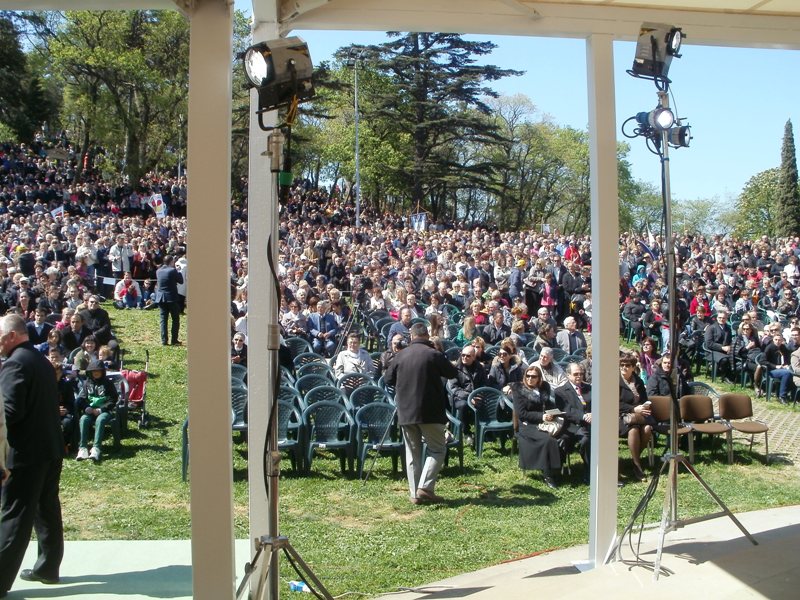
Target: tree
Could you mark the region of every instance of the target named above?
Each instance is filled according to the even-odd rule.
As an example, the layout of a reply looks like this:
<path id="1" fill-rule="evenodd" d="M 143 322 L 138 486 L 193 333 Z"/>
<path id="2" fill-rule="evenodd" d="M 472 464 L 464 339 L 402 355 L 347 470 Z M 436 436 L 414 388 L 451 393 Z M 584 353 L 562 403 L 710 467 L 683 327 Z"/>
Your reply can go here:
<path id="1" fill-rule="evenodd" d="M 30 142 L 37 131 L 56 109 L 57 104 L 45 88 L 44 83 L 38 75 L 32 75 L 27 58 L 23 52 L 19 43 L 19 33 L 12 20 L 0 12 L 0 123 L 5 124 L 19 141 Z"/>
<path id="2" fill-rule="evenodd" d="M 520 73 L 490 65 L 476 65 L 476 58 L 490 53 L 496 46 L 490 42 L 471 42 L 454 33 L 409 33 L 389 32 L 392 41 L 365 49 L 365 57 L 378 72 L 389 77 L 393 84 L 388 93 L 375 98 L 374 114 L 364 116 L 391 120 L 397 133 L 407 136 L 411 141 L 411 164 L 396 172 L 409 191 L 413 208 L 427 199 L 434 218 L 446 213 L 446 201 L 455 197 L 454 186 L 468 185 L 485 176 L 492 167 L 483 161 L 460 166 L 453 159 L 454 146 L 466 142 L 497 143 L 500 139 L 493 125 L 481 116 L 490 114 L 490 109 L 482 98 L 498 96 L 486 83 Z M 339 54 L 344 55 L 349 49 L 342 49 Z"/>
<path id="3" fill-rule="evenodd" d="M 132 181 L 137 181 L 149 170 L 175 164 L 171 148 L 178 136 L 180 125 L 179 115 L 186 113 L 186 91 L 188 84 L 188 52 L 189 30 L 186 18 L 174 11 L 69 11 L 62 13 L 34 13 L 25 16 L 35 35 L 35 50 L 46 56 L 52 73 L 64 83 L 64 122 L 80 141 L 80 153 L 87 156 L 93 148 L 99 147 L 118 164 L 122 163 Z M 118 140 L 125 140 L 120 148 Z"/>
<path id="4" fill-rule="evenodd" d="M 790 119 L 786 121 L 783 142 L 781 152 L 781 163 L 779 179 L 779 190 L 777 200 L 777 208 L 779 217 L 776 229 L 777 234 L 783 236 L 793 236 L 800 233 L 800 190 L 798 186 L 798 173 L 792 124 Z"/>
<path id="5" fill-rule="evenodd" d="M 775 236 L 779 223 L 780 218 L 777 209 L 780 192 L 780 169 L 772 168 L 754 175 L 745 185 L 742 192 L 736 202 L 736 210 L 733 217 L 726 224 L 733 229 L 734 234 L 739 238 L 748 239 L 758 238 L 762 235 Z"/>

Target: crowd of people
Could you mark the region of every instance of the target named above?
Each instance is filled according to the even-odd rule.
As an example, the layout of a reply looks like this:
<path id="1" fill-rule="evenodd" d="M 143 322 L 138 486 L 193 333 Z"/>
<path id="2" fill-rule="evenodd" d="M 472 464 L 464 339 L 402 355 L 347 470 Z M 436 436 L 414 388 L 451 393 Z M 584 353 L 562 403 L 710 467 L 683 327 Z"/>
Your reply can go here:
<path id="1" fill-rule="evenodd" d="M 586 462 L 591 418 L 591 351 L 587 338 L 592 322 L 592 256 L 589 236 L 536 230 L 502 232 L 484 223 L 422 221 L 366 207 L 357 224 L 352 198 L 298 180 L 281 208 L 278 277 L 281 295 L 280 320 L 285 337 L 302 337 L 342 371 L 374 369 L 373 377 L 393 372 L 393 360 L 417 338 L 426 346 L 459 348 L 441 372 L 445 407 L 463 419 L 470 392 L 487 385 L 510 395 L 518 417 L 521 467 L 541 470 L 551 488 L 566 454 L 576 447 Z M 62 442 L 81 459 L 100 460 L 102 439 L 90 434 L 114 399 L 102 400 L 106 370 L 118 366 L 119 349 L 103 299 L 121 310 L 162 309 L 162 344 L 179 343 L 176 324 L 185 306 L 187 178 L 152 172 L 136 182 L 103 173 L 62 139 L 55 148 L 41 140 L 30 146 L 0 143 L 0 313 L 17 317 L 25 324 L 26 341 L 51 362 L 61 404 Z M 687 356 L 708 360 L 721 378 L 736 379 L 746 372 L 758 388 L 761 380 L 776 384 L 778 398 L 786 402 L 800 382 L 800 334 L 797 286 L 800 281 L 800 238 L 739 240 L 723 236 L 677 235 L 674 241 L 678 267 L 676 331 L 670 326 L 664 265 L 664 240 L 656 236 L 646 240 L 625 232 L 619 239 L 620 332 L 641 345 L 641 354 L 620 359 L 620 435 L 627 438 L 634 460 L 634 475 L 643 476 L 639 455 L 652 433 L 646 397 L 658 392 L 671 358 L 662 354 L 675 334 Z M 231 205 L 231 362 L 246 365 L 248 252 L 246 202 Z M 435 469 L 415 468 L 411 499 L 434 500 Z M 378 343 L 383 354 L 377 363 L 365 360 L 361 343 Z M 159 219 L 145 200 L 158 193 L 168 209 Z M 561 368 L 558 354 L 582 357 Z M 246 197 L 247 180 L 237 182 L 236 197 Z M 370 329 L 384 312 L 388 327 Z M 5 329 L 23 339 L 16 320 Z M 416 448 L 426 435 L 418 428 L 412 439 Z M 77 377 L 90 385 L 74 386 Z"/>

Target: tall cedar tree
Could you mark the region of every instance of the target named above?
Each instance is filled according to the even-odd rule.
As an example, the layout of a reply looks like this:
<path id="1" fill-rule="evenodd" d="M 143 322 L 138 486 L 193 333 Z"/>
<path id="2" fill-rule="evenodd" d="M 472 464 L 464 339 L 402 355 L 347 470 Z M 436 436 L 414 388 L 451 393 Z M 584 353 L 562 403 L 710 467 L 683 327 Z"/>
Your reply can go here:
<path id="1" fill-rule="evenodd" d="M 27 60 L 19 42 L 19 33 L 8 13 L 0 12 L 0 121 L 12 129 L 20 142 L 31 142 L 36 131 L 51 114 L 55 106 L 43 92 L 41 81 L 38 77 L 29 75 L 27 71 Z"/>
<path id="2" fill-rule="evenodd" d="M 781 153 L 781 162 L 778 203 L 779 207 L 778 234 L 782 236 L 792 236 L 800 234 L 800 190 L 798 186 L 798 173 L 792 123 L 789 119 L 786 123 Z"/>
<path id="3" fill-rule="evenodd" d="M 498 95 L 485 83 L 509 76 L 517 76 L 522 72 L 489 65 L 476 65 L 476 58 L 490 53 L 497 46 L 490 42 L 473 42 L 451 33 L 413 33 L 387 32 L 392 41 L 368 48 L 365 57 L 377 71 L 390 77 L 393 84 L 390 92 L 375 99 L 376 113 L 373 117 L 391 119 L 397 129 L 407 134 L 412 141 L 412 164 L 400 174 L 411 191 L 412 208 L 422 204 L 427 196 L 434 218 L 445 212 L 446 199 L 456 188 L 472 180 L 484 181 L 493 168 L 487 161 L 464 165 L 453 159 L 453 146 L 467 142 L 499 143 L 502 139 L 495 125 L 483 116 L 491 114 L 491 109 L 482 99 Z"/>

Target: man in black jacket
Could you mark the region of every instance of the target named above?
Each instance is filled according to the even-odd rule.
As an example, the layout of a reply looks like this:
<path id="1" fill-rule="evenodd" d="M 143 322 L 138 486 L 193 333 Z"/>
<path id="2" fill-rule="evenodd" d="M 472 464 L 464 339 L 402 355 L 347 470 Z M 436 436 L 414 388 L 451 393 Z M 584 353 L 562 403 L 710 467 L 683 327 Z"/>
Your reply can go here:
<path id="1" fill-rule="evenodd" d="M 707 326 L 704 335 L 704 339 L 706 351 L 710 353 L 710 360 L 714 362 L 717 366 L 717 373 L 725 379 L 732 381 L 734 377 L 732 349 L 732 334 L 730 328 L 727 323 L 728 315 L 727 311 L 719 310 L 716 316 L 716 322 Z"/>
<path id="2" fill-rule="evenodd" d="M 579 363 L 569 363 L 567 370 L 568 383 L 555 388 L 556 405 L 565 413 L 565 424 L 561 436 L 560 445 L 564 452 L 570 452 L 573 447 L 577 448 L 586 468 L 584 476 L 584 480 L 588 482 L 590 458 L 590 427 L 592 418 L 591 397 L 591 386 L 583 382 L 585 374 L 583 366 Z"/>
<path id="3" fill-rule="evenodd" d="M 180 319 L 180 308 L 177 285 L 183 282 L 183 277 L 174 266 L 174 257 L 169 255 L 164 258 L 162 266 L 156 272 L 157 284 L 153 302 L 158 305 L 160 310 L 160 329 L 162 345 L 168 345 L 167 328 L 168 321 L 171 317 L 171 344 L 180 345 L 179 337 Z"/>
<path id="4" fill-rule="evenodd" d="M 59 582 L 59 571 L 64 549 L 61 509 L 58 493 L 64 450 L 59 411 L 59 397 L 54 369 L 45 356 L 33 348 L 28 339 L 25 321 L 19 315 L 10 315 L 0 319 L 0 354 L 8 357 L 0 372 L 0 391 L 4 399 L 9 449 L 6 470 L 0 477 L 4 480 L 0 505 L 0 597 L 5 596 L 19 571 L 33 528 L 38 541 L 38 558 L 32 569 L 25 569 L 20 574 L 21 579 L 51 584 Z"/>
<path id="5" fill-rule="evenodd" d="M 398 424 L 402 427 L 406 450 L 406 465 L 411 501 L 414 505 L 429 502 L 442 502 L 443 498 L 435 494 L 434 490 L 438 474 L 442 467 L 446 451 L 445 428 L 447 422 L 446 411 L 447 395 L 441 378 L 451 379 L 457 375 L 456 369 L 441 352 L 437 351 L 430 342 L 427 328 L 421 322 L 410 327 L 411 342 L 407 348 L 395 356 L 384 376 L 387 385 L 395 386 L 395 397 L 398 414 Z M 422 465 L 423 444 L 427 445 L 427 457 Z"/>
<path id="6" fill-rule="evenodd" d="M 476 349 L 470 344 L 461 349 L 460 359 L 454 363 L 457 371 L 456 376 L 448 380 L 447 387 L 450 397 L 450 404 L 451 412 L 464 424 L 464 433 L 467 433 L 468 421 L 465 417 L 465 411 L 468 397 L 474 390 L 488 385 L 488 379 L 486 371 L 482 364 L 476 360 Z"/>

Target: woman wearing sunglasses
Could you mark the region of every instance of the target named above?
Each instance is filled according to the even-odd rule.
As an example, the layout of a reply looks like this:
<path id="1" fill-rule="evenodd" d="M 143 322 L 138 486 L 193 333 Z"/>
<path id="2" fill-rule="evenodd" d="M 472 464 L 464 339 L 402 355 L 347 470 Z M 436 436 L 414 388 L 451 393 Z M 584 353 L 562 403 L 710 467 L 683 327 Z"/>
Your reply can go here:
<path id="1" fill-rule="evenodd" d="M 510 395 L 513 401 L 515 413 L 519 423 L 518 435 L 519 461 L 520 468 L 524 470 L 541 470 L 545 484 L 553 490 L 559 486 L 555 478 L 561 467 L 561 458 L 557 439 L 550 432 L 540 429 L 542 423 L 555 423 L 557 418 L 545 411 L 556 408 L 554 397 L 539 368 L 535 366 L 529 366 L 524 372 L 523 381 L 510 383 Z"/>

